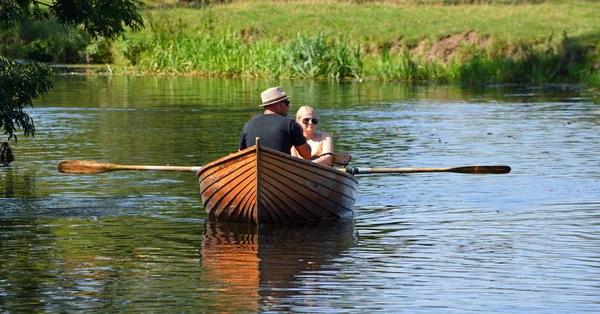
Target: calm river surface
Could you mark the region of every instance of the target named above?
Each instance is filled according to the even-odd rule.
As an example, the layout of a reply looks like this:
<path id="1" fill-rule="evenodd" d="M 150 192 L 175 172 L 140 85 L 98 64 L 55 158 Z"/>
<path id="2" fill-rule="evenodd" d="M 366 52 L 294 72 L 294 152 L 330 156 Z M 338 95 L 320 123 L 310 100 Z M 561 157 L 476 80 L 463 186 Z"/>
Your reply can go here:
<path id="1" fill-rule="evenodd" d="M 0 313 L 158 312 L 328 312 L 354 313 L 387 312 L 483 313 L 496 312 L 543 313 L 600 313 L 600 108 L 589 96 L 557 89 L 487 87 L 477 90 L 443 86 L 408 86 L 396 83 L 343 83 L 190 78 L 186 77 L 114 77 L 56 76 L 55 89 L 28 110 L 36 122 L 37 136 L 11 143 L 17 159 L 10 167 L 0 169 Z M 506 175 L 473 175 L 446 173 L 359 176 L 355 216 L 350 220 L 324 224 L 254 228 L 246 225 L 216 224 L 207 220 L 194 173 L 126 171 L 92 175 L 59 174 L 55 166 L 62 159 L 91 159 L 122 164 L 198 166 L 236 151 L 240 130 L 249 117 L 259 112 L 260 92 L 273 85 L 282 85 L 292 97 L 291 114 L 304 103 L 318 109 L 321 130 L 334 133 L 336 151 L 351 153 L 355 167 L 442 167 L 496 164 L 510 165 L 514 171 Z"/>

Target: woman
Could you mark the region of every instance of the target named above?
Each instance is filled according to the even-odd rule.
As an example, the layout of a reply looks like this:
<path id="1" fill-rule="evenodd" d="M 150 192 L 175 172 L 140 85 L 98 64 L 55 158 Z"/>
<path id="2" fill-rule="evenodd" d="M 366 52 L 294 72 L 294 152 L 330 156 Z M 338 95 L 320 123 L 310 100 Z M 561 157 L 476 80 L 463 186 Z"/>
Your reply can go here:
<path id="1" fill-rule="evenodd" d="M 312 154 L 311 159 L 313 161 L 328 166 L 333 166 L 333 142 L 331 134 L 318 132 L 316 131 L 318 122 L 318 119 L 316 113 L 312 107 L 307 106 L 303 106 L 298 109 L 296 116 L 296 121 L 302 128 L 308 144 L 310 145 Z M 292 156 L 300 157 L 298 153 L 292 146 L 291 152 Z"/>

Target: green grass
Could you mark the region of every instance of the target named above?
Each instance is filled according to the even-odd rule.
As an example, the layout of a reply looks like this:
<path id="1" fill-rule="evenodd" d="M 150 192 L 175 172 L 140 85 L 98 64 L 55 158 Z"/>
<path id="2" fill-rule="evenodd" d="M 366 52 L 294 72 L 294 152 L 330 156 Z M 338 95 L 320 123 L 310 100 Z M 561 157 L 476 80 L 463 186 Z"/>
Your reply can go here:
<path id="1" fill-rule="evenodd" d="M 574 1 L 568 2 L 515 5 L 470 5 L 438 6 L 375 4 L 364 4 L 358 5 L 327 2 L 311 2 L 295 1 L 291 2 L 241 1 L 225 5 L 213 6 L 208 10 L 193 8 L 147 9 L 147 12 L 173 19 L 180 19 L 188 32 L 206 31 L 207 15 L 213 16 L 214 36 L 222 36 L 230 32 L 253 34 L 253 40 L 278 38 L 283 40 L 293 38 L 299 33 L 320 33 L 325 32 L 339 38 L 349 38 L 358 42 L 374 46 L 387 42 L 398 42 L 409 45 L 424 40 L 435 40 L 442 36 L 453 34 L 468 30 L 475 30 L 479 36 L 487 36 L 511 42 L 543 40 L 553 33 L 561 33 L 565 31 L 572 37 L 600 37 L 600 21 L 594 12 L 600 12 L 600 2 Z"/>
<path id="2" fill-rule="evenodd" d="M 587 1 L 547 1 L 542 3 L 510 4 L 491 4 L 487 1 L 474 1 L 482 4 L 436 5 L 415 5 L 416 1 L 391 1 L 380 3 L 364 3 L 305 0 L 289 2 L 265 1 L 241 1 L 199 8 L 187 7 L 160 7 L 156 1 L 142 10 L 147 26 L 141 33 L 128 33 L 128 39 L 114 44 L 116 64 L 126 71 L 149 73 L 181 73 L 207 75 L 309 78 L 356 78 L 386 80 L 484 83 L 488 82 L 535 83 L 564 82 L 594 84 L 599 82 L 600 19 L 593 12 L 600 12 L 600 3 Z M 432 59 L 426 54 L 440 38 L 473 30 L 475 36 L 471 42 L 463 42 L 447 62 Z"/>

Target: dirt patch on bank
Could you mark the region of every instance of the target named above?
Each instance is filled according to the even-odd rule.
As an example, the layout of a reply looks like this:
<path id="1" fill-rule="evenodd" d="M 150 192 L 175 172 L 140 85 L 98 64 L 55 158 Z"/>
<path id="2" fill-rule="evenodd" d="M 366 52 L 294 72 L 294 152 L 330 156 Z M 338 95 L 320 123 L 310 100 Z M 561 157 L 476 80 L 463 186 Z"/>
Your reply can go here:
<path id="1" fill-rule="evenodd" d="M 432 42 L 431 40 L 422 40 L 415 45 L 407 46 L 402 44 L 403 37 L 399 37 L 396 41 L 380 44 L 377 48 L 373 49 L 366 48 L 365 52 L 369 53 L 373 52 L 381 54 L 386 50 L 393 56 L 407 50 L 413 56 L 421 57 L 428 61 L 441 61 L 446 63 L 460 56 L 461 49 L 465 46 L 475 46 L 481 48 L 492 45 L 492 38 L 488 36 L 481 37 L 473 30 L 468 30 L 460 33 L 444 36 Z"/>
<path id="2" fill-rule="evenodd" d="M 492 43 L 490 37 L 479 38 L 476 32 L 472 30 L 469 30 L 458 34 L 448 35 L 440 38 L 429 47 L 426 42 L 423 41 L 411 52 L 415 55 L 423 56 L 428 60 L 432 61 L 437 60 L 445 62 L 448 62 L 457 56 L 463 44 L 475 46 L 486 46 Z"/>
<path id="3" fill-rule="evenodd" d="M 465 41 L 469 41 L 473 42 L 476 35 L 474 31 L 467 31 L 462 33 L 453 35 L 446 36 L 440 39 L 432 45 L 427 54 L 427 59 L 434 59 L 441 60 L 447 63 L 456 53 L 461 44 Z"/>

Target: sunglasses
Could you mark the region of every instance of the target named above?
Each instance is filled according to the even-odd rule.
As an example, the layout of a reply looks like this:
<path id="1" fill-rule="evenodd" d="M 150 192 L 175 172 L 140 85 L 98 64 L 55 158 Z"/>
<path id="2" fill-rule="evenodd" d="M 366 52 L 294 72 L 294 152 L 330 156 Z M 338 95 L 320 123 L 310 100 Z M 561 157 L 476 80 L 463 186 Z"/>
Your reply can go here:
<path id="1" fill-rule="evenodd" d="M 290 101 L 288 100 L 283 100 L 285 101 L 281 101 L 289 108 L 290 104 Z"/>
<path id="2" fill-rule="evenodd" d="M 308 124 L 310 120 L 313 124 L 317 125 L 319 120 L 317 119 L 319 118 L 303 118 L 302 121 L 303 124 Z"/>

